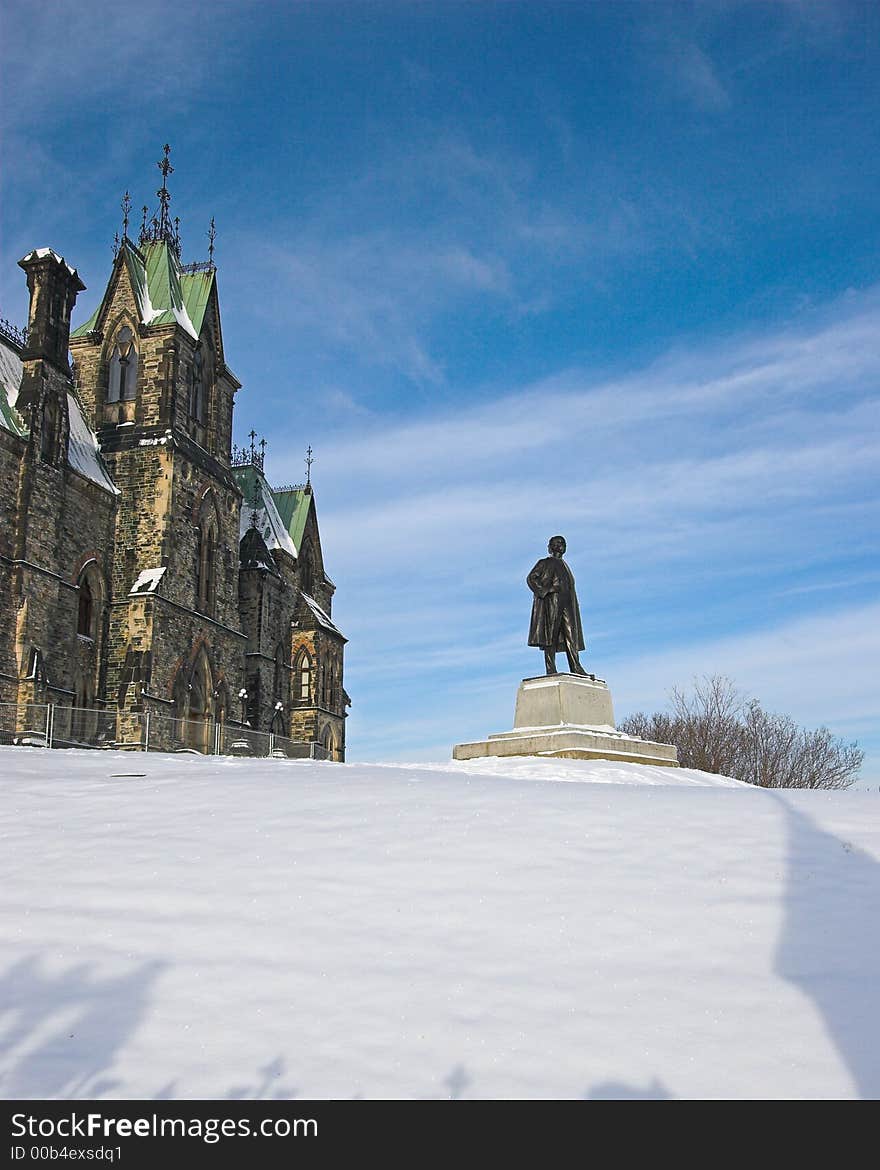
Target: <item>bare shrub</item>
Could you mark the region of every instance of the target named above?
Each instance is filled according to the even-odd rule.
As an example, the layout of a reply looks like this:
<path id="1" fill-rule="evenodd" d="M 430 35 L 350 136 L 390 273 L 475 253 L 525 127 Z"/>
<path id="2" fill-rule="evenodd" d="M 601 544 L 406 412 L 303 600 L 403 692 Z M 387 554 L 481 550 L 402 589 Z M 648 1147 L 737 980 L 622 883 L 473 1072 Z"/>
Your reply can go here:
<path id="1" fill-rule="evenodd" d="M 672 692 L 671 713 L 635 713 L 620 723 L 621 731 L 647 739 L 676 745 L 681 766 L 726 775 L 761 787 L 843 789 L 855 783 L 865 754 L 855 743 L 846 744 L 824 727 L 813 730 L 799 727 L 791 717 L 765 711 L 757 700 L 746 698 L 727 677 L 715 675 L 696 680 L 691 695 L 677 688 Z"/>

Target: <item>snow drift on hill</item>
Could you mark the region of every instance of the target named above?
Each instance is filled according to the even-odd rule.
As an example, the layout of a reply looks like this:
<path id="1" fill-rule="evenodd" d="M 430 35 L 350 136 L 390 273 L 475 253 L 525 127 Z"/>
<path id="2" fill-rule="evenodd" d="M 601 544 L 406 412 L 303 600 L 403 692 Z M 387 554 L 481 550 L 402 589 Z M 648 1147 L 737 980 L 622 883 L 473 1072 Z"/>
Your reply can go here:
<path id="1" fill-rule="evenodd" d="M 880 795 L 868 791 L 770 793 L 702 773 L 598 762 L 519 760 L 437 765 L 351 765 L 0 748 L 0 1094 L 8 1097 L 875 1097 L 880 1095 L 880 930 Z"/>

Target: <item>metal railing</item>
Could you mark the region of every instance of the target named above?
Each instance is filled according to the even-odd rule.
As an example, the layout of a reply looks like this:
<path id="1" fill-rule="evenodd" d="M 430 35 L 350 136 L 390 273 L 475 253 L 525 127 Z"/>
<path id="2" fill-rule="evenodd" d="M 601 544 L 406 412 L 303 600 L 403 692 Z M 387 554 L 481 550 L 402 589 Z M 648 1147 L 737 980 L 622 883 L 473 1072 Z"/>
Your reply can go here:
<path id="1" fill-rule="evenodd" d="M 328 759 L 330 753 L 319 743 L 296 741 L 284 736 L 255 730 L 244 724 L 211 718 L 185 720 L 156 711 L 140 712 L 97 707 L 80 708 L 55 704 L 0 703 L 0 744 L 54 748 L 74 748 L 172 752 L 257 758 Z"/>
<path id="2" fill-rule="evenodd" d="M 0 335 L 10 342 L 19 352 L 26 346 L 28 332 L 27 327 L 18 328 L 11 322 L 4 318 L 0 318 Z"/>

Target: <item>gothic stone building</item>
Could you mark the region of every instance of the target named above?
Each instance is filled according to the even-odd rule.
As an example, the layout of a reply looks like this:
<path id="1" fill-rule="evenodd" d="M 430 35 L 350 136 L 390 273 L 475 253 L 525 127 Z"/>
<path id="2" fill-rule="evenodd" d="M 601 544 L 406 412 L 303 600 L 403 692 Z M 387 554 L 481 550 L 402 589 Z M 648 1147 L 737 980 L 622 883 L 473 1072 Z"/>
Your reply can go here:
<path id="1" fill-rule="evenodd" d="M 0 703 L 70 709 L 70 742 L 95 742 L 95 728 L 113 725 L 108 741 L 138 744 L 151 724 L 153 745 L 213 750 L 220 727 L 241 747 L 250 728 L 315 746 L 310 753 L 344 760 L 347 695 L 343 686 L 343 636 L 330 618 L 334 586 L 325 572 L 311 484 L 274 491 L 266 481 L 260 449 L 232 452 L 233 403 L 240 385 L 225 360 L 214 262 L 182 266 L 177 233 L 169 228 L 166 200 L 161 219 L 142 231 L 138 245 L 123 237 L 102 299 L 84 325 L 69 331 L 74 302 L 85 287 L 76 271 L 51 249 L 34 250 L 20 261 L 31 293 L 27 333 L 4 330 L 0 343 Z"/>

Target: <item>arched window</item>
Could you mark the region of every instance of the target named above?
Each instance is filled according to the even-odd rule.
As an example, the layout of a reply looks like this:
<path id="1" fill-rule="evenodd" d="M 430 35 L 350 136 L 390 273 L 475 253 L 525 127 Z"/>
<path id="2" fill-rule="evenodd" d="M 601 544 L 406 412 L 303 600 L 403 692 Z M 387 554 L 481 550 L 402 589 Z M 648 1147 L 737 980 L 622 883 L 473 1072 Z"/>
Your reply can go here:
<path id="1" fill-rule="evenodd" d="M 87 578 L 81 582 L 80 587 L 78 605 L 78 612 L 77 633 L 84 636 L 92 637 L 93 623 L 94 601 L 91 587 Z"/>
<path id="2" fill-rule="evenodd" d="M 209 615 L 213 613 L 216 593 L 215 575 L 216 563 L 216 532 L 214 524 L 210 522 L 199 528 L 198 533 L 198 610 Z"/>
<path id="3" fill-rule="evenodd" d="M 99 635 L 101 603 L 103 594 L 100 573 L 95 562 L 91 561 L 83 569 L 78 580 L 77 633 L 82 636 L 97 640 Z"/>
<path id="4" fill-rule="evenodd" d="M 312 695 L 312 663 L 307 651 L 303 650 L 298 657 L 295 669 L 295 697 L 297 702 L 304 705 L 310 703 Z"/>
<path id="5" fill-rule="evenodd" d="M 131 329 L 125 325 L 119 332 L 110 360 L 109 381 L 107 401 L 111 403 L 122 400 L 129 401 L 136 397 L 138 358 Z"/>
<path id="6" fill-rule="evenodd" d="M 213 494 L 209 492 L 202 503 L 196 533 L 196 607 L 200 612 L 213 616 L 216 602 L 216 588 L 218 521 L 214 503 Z"/>

